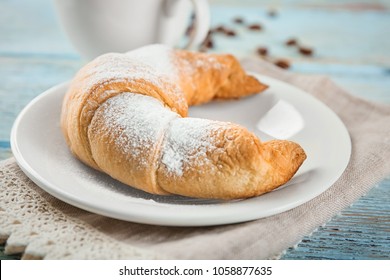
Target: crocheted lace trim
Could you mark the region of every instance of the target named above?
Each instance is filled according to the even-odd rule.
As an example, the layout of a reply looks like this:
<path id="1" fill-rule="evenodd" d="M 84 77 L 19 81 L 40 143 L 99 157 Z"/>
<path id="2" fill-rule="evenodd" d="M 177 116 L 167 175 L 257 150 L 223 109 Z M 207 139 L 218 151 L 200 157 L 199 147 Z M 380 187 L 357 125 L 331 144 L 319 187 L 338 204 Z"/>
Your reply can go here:
<path id="1" fill-rule="evenodd" d="M 76 218 L 66 215 L 43 198 L 37 186 L 25 176 L 12 158 L 0 163 L 0 242 L 6 243 L 5 254 L 23 253 L 22 259 L 156 259 L 161 257 L 144 249 L 135 247 L 118 241 L 100 232 L 90 225 Z"/>

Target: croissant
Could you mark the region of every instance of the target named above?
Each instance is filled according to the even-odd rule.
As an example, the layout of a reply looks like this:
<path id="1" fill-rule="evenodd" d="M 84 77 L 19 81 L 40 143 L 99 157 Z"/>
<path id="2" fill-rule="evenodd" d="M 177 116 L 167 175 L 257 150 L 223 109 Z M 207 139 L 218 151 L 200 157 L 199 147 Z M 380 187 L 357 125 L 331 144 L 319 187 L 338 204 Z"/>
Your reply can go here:
<path id="1" fill-rule="evenodd" d="M 102 55 L 86 65 L 76 74 L 64 98 L 61 115 L 61 125 L 66 142 L 73 154 L 88 166 L 106 173 L 112 177 L 128 185 L 150 193 L 164 195 L 173 194 L 201 198 L 232 199 L 252 197 L 268 192 L 285 183 L 293 176 L 306 158 L 305 152 L 298 144 L 289 141 L 275 140 L 263 143 L 252 133 L 243 127 L 232 123 L 196 118 L 187 117 L 188 106 L 204 103 L 214 99 L 228 99 L 237 98 L 264 91 L 267 87 L 255 78 L 246 74 L 236 59 L 231 55 L 207 54 L 173 49 L 160 45 L 151 45 L 124 54 L 112 53 Z"/>

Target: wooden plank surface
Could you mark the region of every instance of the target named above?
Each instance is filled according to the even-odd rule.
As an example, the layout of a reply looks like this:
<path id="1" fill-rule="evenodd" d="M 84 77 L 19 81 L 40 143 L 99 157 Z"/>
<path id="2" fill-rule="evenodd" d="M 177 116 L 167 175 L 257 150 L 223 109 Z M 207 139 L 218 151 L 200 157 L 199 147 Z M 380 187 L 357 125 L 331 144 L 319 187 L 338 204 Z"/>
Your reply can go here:
<path id="1" fill-rule="evenodd" d="M 305 237 L 301 242 L 294 247 L 288 249 L 281 259 L 390 259 L 390 206 L 389 202 L 390 194 L 390 178 L 389 178 L 373 188 L 368 194 L 357 201 L 352 205 L 334 217 L 331 221 L 320 227 L 310 236 Z"/>
<path id="2" fill-rule="evenodd" d="M 214 48 L 211 52 L 230 52 L 238 56 L 257 56 L 256 48 L 260 46 L 267 47 L 270 53 L 269 59 L 286 58 L 292 63 L 291 71 L 299 73 L 328 75 L 353 94 L 377 102 L 390 103 L 390 37 L 388 33 L 390 29 L 390 1 L 360 1 L 344 0 L 340 1 L 310 0 L 287 1 L 229 0 L 211 0 L 212 8 L 212 26 L 222 25 L 234 30 L 238 36 L 231 37 L 220 34 L 214 36 Z M 9 137 L 12 124 L 20 110 L 33 98 L 52 86 L 71 78 L 83 62 L 62 33 L 54 12 L 51 0 L 26 1 L 22 0 L 0 0 L 0 160 L 10 156 Z M 382 182 L 364 197 L 342 212 L 311 235 L 306 237 L 296 246 L 287 250 L 284 259 L 389 259 L 390 243 L 390 178 Z M 284 42 L 291 37 L 297 38 L 301 43 L 314 49 L 314 57 L 302 56 L 296 49 L 284 46 Z M 260 23 L 263 27 L 262 31 L 251 31 L 246 26 L 252 23 Z M 241 25 L 232 22 L 235 17 L 242 17 L 247 24 Z M 269 9 L 276 10 L 276 16 L 269 16 Z"/>

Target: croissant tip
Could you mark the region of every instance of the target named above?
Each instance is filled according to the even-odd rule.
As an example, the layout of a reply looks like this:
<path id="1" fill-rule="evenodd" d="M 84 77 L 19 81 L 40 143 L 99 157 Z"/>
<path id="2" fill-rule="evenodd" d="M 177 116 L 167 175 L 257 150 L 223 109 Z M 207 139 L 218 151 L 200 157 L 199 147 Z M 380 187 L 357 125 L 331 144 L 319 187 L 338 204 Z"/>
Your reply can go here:
<path id="1" fill-rule="evenodd" d="M 254 92 L 259 93 L 263 92 L 264 91 L 270 87 L 259 80 L 259 79 L 252 75 L 248 75 L 247 78 L 247 84 L 252 88 Z"/>

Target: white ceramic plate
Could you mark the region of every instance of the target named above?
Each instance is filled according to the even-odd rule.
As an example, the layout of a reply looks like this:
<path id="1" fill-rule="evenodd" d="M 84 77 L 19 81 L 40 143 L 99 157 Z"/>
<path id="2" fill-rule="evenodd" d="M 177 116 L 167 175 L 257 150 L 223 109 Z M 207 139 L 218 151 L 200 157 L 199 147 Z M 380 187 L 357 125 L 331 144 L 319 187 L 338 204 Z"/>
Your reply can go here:
<path id="1" fill-rule="evenodd" d="M 13 127 L 11 138 L 12 151 L 20 167 L 38 186 L 59 199 L 80 208 L 103 215 L 123 220 L 149 224 L 176 226 L 202 226 L 235 223 L 257 219 L 280 213 L 298 206 L 319 195 L 331 186 L 340 176 L 349 162 L 351 147 L 349 134 L 340 119 L 325 105 L 305 92 L 283 82 L 264 76 L 258 77 L 271 87 L 264 93 L 239 100 L 211 103 L 190 109 L 191 116 L 231 121 L 245 126 L 264 140 L 270 139 L 275 136 L 299 142 L 306 152 L 308 157 L 297 173 L 287 185 L 267 194 L 252 199 L 229 201 L 201 200 L 176 196 L 159 196 L 151 195 L 124 185 L 109 177 L 82 164 L 71 155 L 64 141 L 60 128 L 60 113 L 62 100 L 68 84 L 62 84 L 48 90 L 37 97 L 20 113 Z"/>

